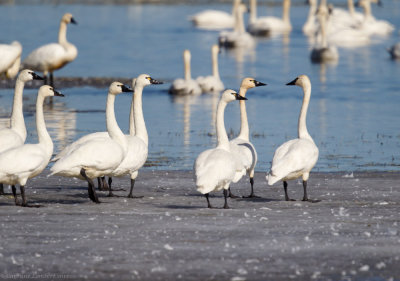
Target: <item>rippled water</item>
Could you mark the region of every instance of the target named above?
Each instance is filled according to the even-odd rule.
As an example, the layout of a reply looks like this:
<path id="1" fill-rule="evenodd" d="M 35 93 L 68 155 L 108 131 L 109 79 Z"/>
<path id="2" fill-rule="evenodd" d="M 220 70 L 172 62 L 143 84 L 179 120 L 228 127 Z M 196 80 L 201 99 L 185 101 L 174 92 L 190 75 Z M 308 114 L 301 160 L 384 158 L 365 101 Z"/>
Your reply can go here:
<path id="1" fill-rule="evenodd" d="M 398 30 L 400 26 L 400 1 L 386 1 L 383 8 L 373 7 L 375 17 L 391 21 L 397 29 L 390 37 L 376 39 L 370 46 L 353 49 L 339 49 L 340 57 L 336 65 L 312 64 L 309 59 L 310 45 L 300 30 L 309 9 L 300 1 L 295 1 L 291 10 L 291 18 L 294 29 L 288 38 L 259 39 L 254 50 L 222 51 L 219 58 L 220 74 L 227 88 L 237 89 L 242 78 L 250 75 L 269 85 L 248 91 L 247 109 L 250 123 L 251 139 L 259 155 L 258 171 L 268 170 L 275 149 L 280 143 L 297 136 L 297 120 L 301 104 L 301 88 L 284 86 L 300 74 L 308 74 L 313 84 L 312 97 L 308 115 L 308 129 L 320 149 L 320 157 L 315 169 L 319 171 L 400 170 L 400 83 L 400 63 L 391 60 L 384 49 L 400 40 Z M 148 167 L 166 169 L 191 169 L 194 160 L 200 152 L 216 144 L 214 123 L 215 111 L 219 96 L 205 95 L 197 97 L 172 98 L 166 92 L 172 80 L 183 76 L 182 51 L 186 48 L 192 51 L 192 77 L 211 73 L 210 58 L 210 46 L 217 41 L 218 32 L 196 30 L 187 20 L 187 16 L 207 8 L 205 4 L 193 5 L 136 5 L 126 6 L 100 5 L 96 6 L 76 5 L 9 5 L 0 7 L 0 42 L 19 40 L 23 46 L 23 57 L 40 44 L 56 41 L 59 19 L 64 12 L 71 12 L 79 24 L 68 28 L 68 39 L 79 48 L 78 59 L 54 74 L 60 76 L 134 77 L 141 73 L 147 73 L 158 79 L 165 81 L 164 85 L 146 87 L 143 95 L 144 113 L 150 140 Z M 107 89 L 85 88 L 61 89 L 66 98 L 55 98 L 53 106 L 46 106 L 45 114 L 48 127 L 55 143 L 55 152 L 82 135 L 105 129 L 105 98 Z M 27 142 L 36 142 L 34 118 L 35 90 L 26 89 L 24 95 L 25 116 L 29 134 Z M 237 135 L 240 127 L 238 104 L 228 105 L 225 118 L 226 126 L 231 136 Z M 116 100 L 117 117 L 121 127 L 127 132 L 130 95 L 120 96 Z M 7 123 L 12 100 L 12 90 L 2 89 L 0 93 L 0 108 L 1 126 Z M 268 15 L 281 15 L 281 8 L 277 5 L 268 8 Z M 230 4 L 213 4 L 216 9 L 230 11 Z M 259 15 L 266 15 L 267 6 L 260 6 Z"/>

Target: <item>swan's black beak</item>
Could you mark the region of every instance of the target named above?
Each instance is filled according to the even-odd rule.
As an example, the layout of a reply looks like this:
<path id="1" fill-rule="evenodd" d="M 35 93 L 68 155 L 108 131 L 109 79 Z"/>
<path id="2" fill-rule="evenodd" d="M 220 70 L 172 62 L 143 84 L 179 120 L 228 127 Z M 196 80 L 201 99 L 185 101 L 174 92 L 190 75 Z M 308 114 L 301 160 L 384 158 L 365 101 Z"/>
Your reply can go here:
<path id="1" fill-rule="evenodd" d="M 34 80 L 44 80 L 44 78 L 38 75 L 34 72 L 30 72 L 30 73 L 32 76 Z"/>
<path id="2" fill-rule="evenodd" d="M 163 84 L 163 82 L 156 80 L 150 77 L 150 83 L 153 84 Z"/>
<path id="3" fill-rule="evenodd" d="M 54 89 L 53 88 L 54 96 L 59 96 L 64 97 L 64 95 Z"/>
<path id="4" fill-rule="evenodd" d="M 70 23 L 78 25 L 76 24 L 78 24 L 72 16 Z"/>
<path id="5" fill-rule="evenodd" d="M 254 80 L 255 86 L 257 87 L 261 86 L 265 86 L 268 84 L 264 83 Z"/>
<path id="6" fill-rule="evenodd" d="M 286 84 L 287 85 L 296 85 L 296 83 L 298 79 L 297 77 L 296 79 L 295 79 L 292 81 Z"/>
<path id="7" fill-rule="evenodd" d="M 124 85 L 121 85 L 122 91 L 123 92 L 133 92 L 133 90 L 131 88 Z"/>
<path id="8" fill-rule="evenodd" d="M 235 96 L 237 101 L 238 100 L 249 100 L 247 98 L 240 95 L 236 93 Z"/>

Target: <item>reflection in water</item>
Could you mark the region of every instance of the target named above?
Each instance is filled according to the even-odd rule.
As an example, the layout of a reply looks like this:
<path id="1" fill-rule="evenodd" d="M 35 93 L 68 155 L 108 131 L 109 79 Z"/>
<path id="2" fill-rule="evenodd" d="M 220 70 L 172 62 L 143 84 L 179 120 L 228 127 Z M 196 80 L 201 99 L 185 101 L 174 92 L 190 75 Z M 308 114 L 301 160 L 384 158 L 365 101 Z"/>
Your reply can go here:
<path id="1" fill-rule="evenodd" d="M 242 46 L 244 47 L 226 48 L 224 49 L 227 54 L 235 59 L 237 68 L 236 71 L 237 79 L 242 79 L 243 76 L 245 76 L 244 71 L 244 64 L 247 62 L 252 62 L 256 61 L 256 51 L 255 46 Z"/>

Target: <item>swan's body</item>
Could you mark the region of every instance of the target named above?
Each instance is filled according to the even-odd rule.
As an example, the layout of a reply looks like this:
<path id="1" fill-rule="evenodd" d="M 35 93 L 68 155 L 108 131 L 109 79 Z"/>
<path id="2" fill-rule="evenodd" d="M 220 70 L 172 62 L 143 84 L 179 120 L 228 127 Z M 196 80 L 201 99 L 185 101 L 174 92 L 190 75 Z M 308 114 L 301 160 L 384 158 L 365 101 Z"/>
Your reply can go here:
<path id="1" fill-rule="evenodd" d="M 249 140 L 249 128 L 246 109 L 245 100 L 240 100 L 241 129 L 238 137 L 230 141 L 230 148 L 232 152 L 242 163 L 246 171 L 250 178 L 251 190 L 251 194 L 247 197 L 256 197 L 254 194 L 253 183 L 254 185 L 254 171 L 257 161 L 257 154 L 256 150 L 253 145 Z M 252 78 L 244 78 L 241 83 L 239 94 L 240 96 L 245 97 L 247 90 L 255 87 L 267 85 Z"/>
<path id="2" fill-rule="evenodd" d="M 175 79 L 171 85 L 169 92 L 174 95 L 199 95 L 203 92 L 197 81 L 191 78 L 191 68 L 190 63 L 191 59 L 191 55 L 189 50 L 184 50 L 183 54 L 184 66 L 184 79 L 180 78 L 179 79 Z"/>
<path id="3" fill-rule="evenodd" d="M 14 41 L 10 44 L 0 44 L 0 76 L 4 73 L 7 78 L 12 79 L 18 74 L 19 69 L 21 60 L 22 46 L 18 41 Z"/>
<path id="4" fill-rule="evenodd" d="M 315 36 L 316 31 L 317 33 L 318 27 L 317 20 L 315 15 L 317 11 L 317 0 L 309 0 L 309 11 L 307 19 L 305 23 L 302 28 L 303 33 L 307 35 L 312 37 Z"/>
<path id="5" fill-rule="evenodd" d="M 347 10 L 345 9 L 336 8 L 332 6 L 330 10 L 330 21 L 333 27 L 341 29 L 346 28 L 353 27 L 357 25 L 363 21 L 364 17 L 363 13 L 358 12 L 354 9 L 354 5 L 353 0 L 348 0 L 347 2 L 348 6 Z"/>
<path id="6" fill-rule="evenodd" d="M 83 143 L 58 160 L 51 168 L 51 175 L 59 175 L 67 177 L 74 177 L 87 180 L 89 185 L 89 197 L 93 202 L 100 203 L 95 192 L 93 183 L 91 179 L 102 176 L 109 175 L 118 167 L 123 160 L 127 152 L 128 148 L 126 137 L 120 129 L 115 118 L 114 108 L 115 96 L 123 92 L 132 92 L 132 90 L 126 87 L 122 83 L 114 82 L 110 85 L 107 97 L 106 114 L 107 131 L 110 136 L 109 138 L 97 138 L 91 139 Z"/>
<path id="7" fill-rule="evenodd" d="M 211 49 L 212 63 L 212 75 L 204 77 L 202 76 L 198 77 L 196 80 L 202 89 L 203 92 L 219 92 L 223 90 L 225 88 L 223 83 L 220 78 L 219 74 L 218 65 L 218 55 L 219 49 L 218 45 L 213 45 Z"/>
<path id="8" fill-rule="evenodd" d="M 371 0 L 360 0 L 358 3 L 360 7 L 364 8 L 364 18 L 362 22 L 357 27 L 365 32 L 370 35 L 374 35 L 383 36 L 388 35 L 395 29 L 393 25 L 390 23 L 384 20 L 377 20 L 372 14 L 371 5 Z"/>
<path id="9" fill-rule="evenodd" d="M 78 53 L 77 49 L 74 45 L 67 41 L 66 35 L 67 31 L 67 24 L 72 23 L 77 24 L 71 14 L 67 13 L 62 18 L 60 23 L 58 39 L 58 43 L 51 43 L 40 47 L 31 52 L 28 56 L 23 62 L 24 67 L 33 69 L 33 70 L 42 72 L 46 79 L 49 72 L 50 74 L 50 84 L 53 84 L 53 72 L 56 70 L 61 68 L 76 58 Z"/>
<path id="10" fill-rule="evenodd" d="M 235 100 L 245 99 L 232 90 L 224 91 L 218 104 L 216 124 L 217 132 L 218 144 L 216 148 L 207 150 L 200 154 L 195 161 L 194 166 L 195 182 L 198 191 L 206 196 L 209 208 L 212 208 L 208 198 L 208 194 L 213 191 L 224 189 L 225 204 L 223 208 L 229 208 L 227 201 L 227 191 L 231 182 L 239 179 L 246 172 L 241 162 L 231 153 L 230 146 L 224 123 L 224 111 L 228 103 Z"/>
<path id="11" fill-rule="evenodd" d="M 392 59 L 399 59 L 400 57 L 400 42 L 394 45 L 390 48 L 389 47 L 388 51 L 390 54 Z"/>
<path id="12" fill-rule="evenodd" d="M 247 9 L 244 4 L 240 4 L 236 10 L 235 21 L 235 25 L 233 30 L 227 31 L 222 31 L 219 35 L 218 41 L 220 46 L 223 46 L 229 48 L 243 47 L 246 48 L 255 46 L 255 41 L 253 37 L 252 37 L 250 33 L 246 32 L 244 24 L 243 14 Z"/>
<path id="13" fill-rule="evenodd" d="M 288 33 L 292 30 L 292 26 L 290 20 L 290 9 L 291 1 L 289 0 L 283 0 L 283 9 L 282 16 L 281 18 L 277 17 L 264 17 L 262 18 L 264 33 L 268 35 L 274 35 L 279 34 Z"/>
<path id="14" fill-rule="evenodd" d="M 5 151 L 0 154 L 0 182 L 12 185 L 13 193 L 15 199 L 15 203 L 18 204 L 15 189 L 16 184 L 20 184 L 22 199 L 22 206 L 27 206 L 25 196 L 24 187 L 28 179 L 36 176 L 44 170 L 48 163 L 53 152 L 53 143 L 47 131 L 44 119 L 43 110 L 43 104 L 45 97 L 57 95 L 62 95 L 46 84 L 39 89 L 36 105 L 36 122 L 38 138 L 39 142 L 36 144 L 25 144 Z"/>
<path id="15" fill-rule="evenodd" d="M 306 122 L 307 111 L 311 94 L 311 84 L 309 78 L 305 75 L 301 75 L 297 78 L 286 85 L 296 85 L 302 87 L 304 93 L 303 102 L 298 123 L 298 138 L 286 142 L 277 148 L 274 155 L 270 171 L 266 177 L 269 185 L 272 185 L 281 179 L 284 183 L 285 195 L 285 200 L 290 201 L 289 197 L 287 193 L 287 181 L 302 177 L 303 181 L 304 193 L 303 201 L 309 201 L 306 189 L 310 171 L 315 165 L 318 159 L 319 151 L 313 140 L 307 131 Z"/>
<path id="16" fill-rule="evenodd" d="M 232 13 L 228 13 L 223 11 L 215 10 L 206 10 L 193 15 L 189 18 L 195 26 L 202 29 L 215 30 L 233 28 L 235 20 L 234 19 L 235 12 L 237 8 L 238 4 L 240 4 L 240 0 L 233 0 Z"/>
<path id="17" fill-rule="evenodd" d="M 255 36 L 269 36 L 270 34 L 270 30 L 269 21 L 268 17 L 257 17 L 257 0 L 250 0 L 250 12 L 249 23 L 247 27 L 248 32 L 251 34 Z"/>

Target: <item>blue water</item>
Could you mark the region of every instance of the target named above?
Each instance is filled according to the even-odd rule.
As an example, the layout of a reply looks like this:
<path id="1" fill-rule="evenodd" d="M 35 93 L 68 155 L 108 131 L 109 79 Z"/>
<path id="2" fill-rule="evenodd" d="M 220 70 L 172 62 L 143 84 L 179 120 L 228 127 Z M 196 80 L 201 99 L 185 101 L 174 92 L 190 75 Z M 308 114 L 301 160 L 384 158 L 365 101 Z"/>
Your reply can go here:
<path id="1" fill-rule="evenodd" d="M 291 11 L 293 30 L 288 38 L 259 39 L 254 50 L 222 51 L 219 58 L 220 75 L 226 87 L 237 89 L 243 77 L 251 76 L 269 85 L 248 91 L 247 109 L 250 123 L 251 139 L 259 155 L 258 171 L 267 171 L 277 145 L 297 136 L 297 120 L 301 104 L 302 93 L 300 88 L 284 86 L 300 74 L 308 74 L 313 84 L 312 97 L 307 119 L 309 131 L 320 149 L 320 158 L 314 170 L 331 172 L 342 171 L 400 171 L 400 62 L 392 61 L 385 49 L 400 40 L 400 1 L 385 1 L 383 8 L 373 7 L 373 12 L 376 18 L 388 20 L 397 27 L 391 36 L 374 40 L 374 44 L 365 47 L 352 49 L 339 49 L 340 58 L 337 64 L 326 65 L 312 64 L 309 58 L 310 46 L 301 29 L 309 9 L 300 1 L 294 1 Z M 182 51 L 188 48 L 192 54 L 192 76 L 208 75 L 211 71 L 210 46 L 217 42 L 218 32 L 198 30 L 187 20 L 187 16 L 210 7 L 203 4 L 195 5 L 5 5 L 0 7 L 0 42 L 20 41 L 23 46 L 23 57 L 39 45 L 56 41 L 60 17 L 66 12 L 71 12 L 79 25 L 68 25 L 68 40 L 77 46 L 79 54 L 75 61 L 55 73 L 55 77 L 60 76 L 131 77 L 146 73 L 157 79 L 165 81 L 164 85 L 146 87 L 143 97 L 144 113 L 150 141 L 148 169 L 191 169 L 195 158 L 202 151 L 216 145 L 214 117 L 218 96 L 207 95 L 174 99 L 166 93 L 172 80 L 183 76 Z M 108 90 L 85 87 L 60 89 L 67 97 L 54 99 L 54 106 L 45 108 L 47 125 L 55 143 L 55 153 L 82 135 L 92 132 L 105 130 L 105 97 Z M 25 116 L 29 134 L 27 142 L 36 142 L 34 116 L 35 90 L 26 89 L 24 93 Z M 233 103 L 228 106 L 225 117 L 226 127 L 231 136 L 237 135 L 240 127 L 238 104 Z M 122 129 L 127 132 L 130 95 L 120 95 L 116 102 L 117 118 Z M 6 124 L 11 108 L 13 90 L 1 89 L 0 94 L 0 107 L 1 127 Z M 280 5 L 259 7 L 258 15 L 281 15 Z M 230 11 L 230 4 L 214 4 L 212 8 Z"/>

